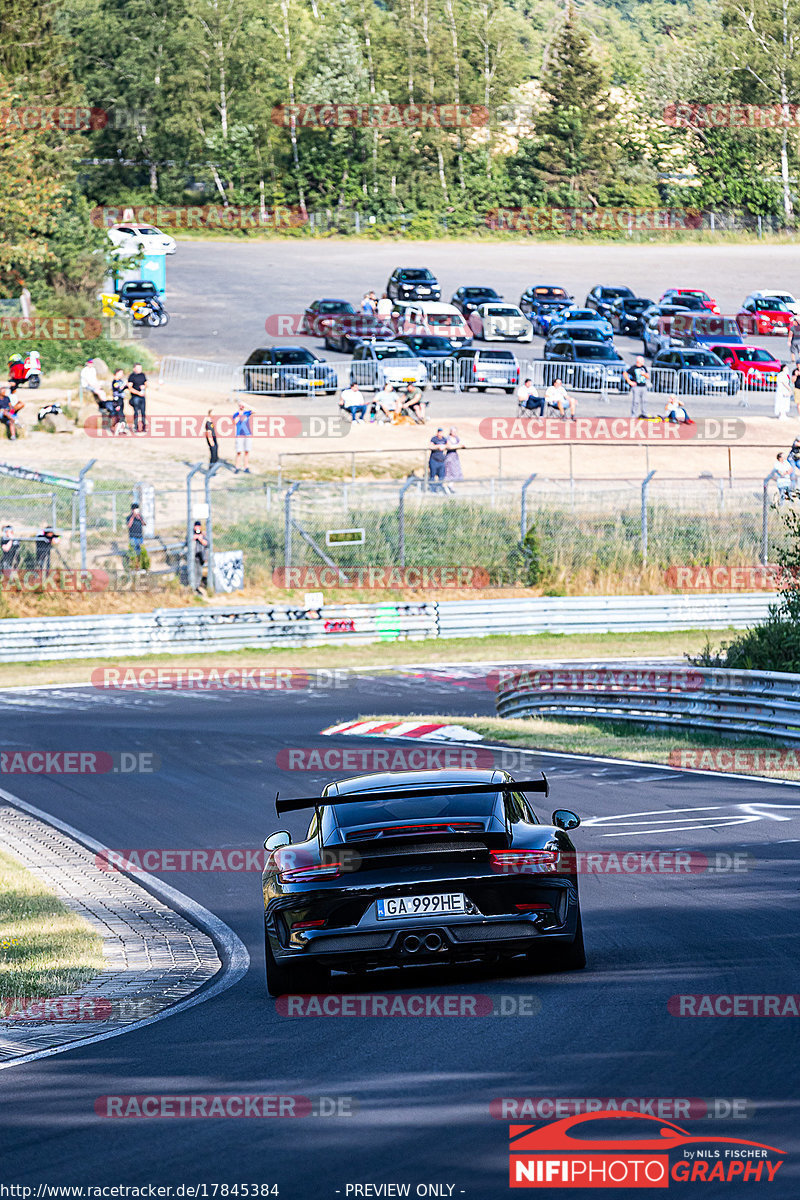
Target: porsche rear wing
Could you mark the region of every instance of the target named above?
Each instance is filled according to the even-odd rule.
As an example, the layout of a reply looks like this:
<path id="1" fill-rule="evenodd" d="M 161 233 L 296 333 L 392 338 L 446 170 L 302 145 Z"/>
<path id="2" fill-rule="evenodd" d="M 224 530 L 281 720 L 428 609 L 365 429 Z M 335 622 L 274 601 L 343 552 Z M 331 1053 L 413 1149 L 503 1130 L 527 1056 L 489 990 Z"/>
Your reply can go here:
<path id="1" fill-rule="evenodd" d="M 448 795 L 459 796 L 489 794 L 499 792 L 541 792 L 549 796 L 549 784 L 546 776 L 543 772 L 541 779 L 532 781 L 502 781 L 498 783 L 449 785 L 434 784 L 423 787 L 398 788 L 389 790 L 365 790 L 356 792 L 301 798 L 281 798 L 276 794 L 275 804 L 277 814 L 311 808 L 317 809 L 338 804 L 418 798 L 433 795 Z"/>

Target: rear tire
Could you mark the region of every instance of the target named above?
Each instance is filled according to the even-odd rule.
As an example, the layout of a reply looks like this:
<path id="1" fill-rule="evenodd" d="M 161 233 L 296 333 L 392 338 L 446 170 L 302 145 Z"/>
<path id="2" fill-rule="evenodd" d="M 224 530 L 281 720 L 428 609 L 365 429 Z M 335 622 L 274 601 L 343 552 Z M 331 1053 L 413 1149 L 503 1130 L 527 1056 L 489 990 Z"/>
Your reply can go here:
<path id="1" fill-rule="evenodd" d="M 272 951 L 268 934 L 265 928 L 265 949 L 266 983 L 267 991 L 270 996 L 275 997 L 287 994 L 303 994 L 321 990 L 331 977 L 328 969 L 309 963 L 303 963 L 299 965 L 278 963 Z"/>

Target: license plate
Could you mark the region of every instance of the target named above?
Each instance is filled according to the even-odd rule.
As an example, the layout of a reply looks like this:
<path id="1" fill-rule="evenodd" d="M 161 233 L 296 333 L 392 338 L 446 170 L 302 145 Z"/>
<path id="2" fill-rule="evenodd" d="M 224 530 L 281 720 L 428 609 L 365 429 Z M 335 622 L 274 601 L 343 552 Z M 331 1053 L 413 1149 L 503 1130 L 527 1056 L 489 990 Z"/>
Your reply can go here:
<path id="1" fill-rule="evenodd" d="M 315 379 L 311 381 L 313 387 L 314 386 L 323 386 L 324 382 L 323 380 L 319 379 Z"/>
<path id="2" fill-rule="evenodd" d="M 411 377 L 403 377 L 403 382 L 414 382 L 415 380 L 413 376 Z"/>
<path id="3" fill-rule="evenodd" d="M 439 894 L 410 896 L 391 898 L 377 901 L 377 919 L 382 920 L 433 915 L 452 915 L 466 912 L 464 893 Z"/>

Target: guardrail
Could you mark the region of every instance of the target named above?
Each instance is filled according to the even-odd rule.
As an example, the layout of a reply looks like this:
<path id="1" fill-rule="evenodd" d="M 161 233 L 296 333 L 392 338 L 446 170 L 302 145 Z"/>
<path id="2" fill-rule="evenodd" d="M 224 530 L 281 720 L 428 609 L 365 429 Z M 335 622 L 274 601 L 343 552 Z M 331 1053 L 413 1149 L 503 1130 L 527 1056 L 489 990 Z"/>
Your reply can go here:
<path id="1" fill-rule="evenodd" d="M 160 360 L 158 383 L 192 383 L 217 390 L 231 391 L 237 366 L 229 363 L 167 355 Z"/>
<path id="2" fill-rule="evenodd" d="M 0 620 L 0 663 L 80 659 L 115 659 L 138 656 L 344 643 L 352 645 L 426 638 L 483 637 L 502 634 L 566 633 L 743 627 L 765 617 L 773 596 L 764 592 L 710 596 L 576 597 L 339 605 L 313 610 L 285 605 L 197 609 L 160 609 L 147 613 Z"/>
<path id="3" fill-rule="evenodd" d="M 800 744 L 800 675 L 793 674 L 684 667 L 566 667 L 524 671 L 500 679 L 496 705 L 499 716 L 509 718 L 560 716 L 636 722 L 641 724 L 766 735 L 779 738 L 790 744 Z"/>

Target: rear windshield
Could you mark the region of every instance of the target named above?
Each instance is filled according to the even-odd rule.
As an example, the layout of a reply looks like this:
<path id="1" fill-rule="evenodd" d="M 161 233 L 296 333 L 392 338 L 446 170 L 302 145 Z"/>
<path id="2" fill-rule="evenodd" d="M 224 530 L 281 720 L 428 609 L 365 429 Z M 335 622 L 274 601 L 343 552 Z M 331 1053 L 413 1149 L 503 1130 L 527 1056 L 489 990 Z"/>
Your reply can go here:
<path id="1" fill-rule="evenodd" d="M 697 352 L 692 354 L 688 353 L 684 354 L 681 359 L 684 365 L 691 367 L 719 367 L 720 363 L 717 357 L 710 353 L 705 353 Z"/>
<path id="2" fill-rule="evenodd" d="M 587 345 L 575 344 L 575 353 L 577 358 L 590 359 L 618 360 L 618 356 L 614 350 L 605 344 L 591 345 Z"/>
<path id="3" fill-rule="evenodd" d="M 324 313 L 337 313 L 342 312 L 352 314 L 356 311 L 349 302 L 334 300 L 324 301 L 319 302 L 317 311 Z"/>
<path id="4" fill-rule="evenodd" d="M 452 344 L 447 338 L 434 336 L 415 336 L 407 338 L 407 343 L 412 349 L 421 350 L 432 350 L 441 349 L 450 351 L 453 347 Z"/>
<path id="5" fill-rule="evenodd" d="M 625 312 L 633 312 L 640 313 L 646 310 L 652 303 L 650 299 L 634 298 L 623 298 L 622 303 L 622 307 Z"/>
<path id="6" fill-rule="evenodd" d="M 514 307 L 507 306 L 505 307 L 500 307 L 494 306 L 487 309 L 487 316 L 495 317 L 500 316 L 520 316 L 519 311 Z"/>
<path id="7" fill-rule="evenodd" d="M 478 297 L 486 297 L 490 299 L 497 296 L 495 289 L 478 287 L 467 287 L 463 289 L 463 295 L 469 298 Z"/>
<path id="8" fill-rule="evenodd" d="M 408 281 L 427 281 L 433 279 L 431 272 L 426 269 L 404 269 L 399 272 L 399 278 Z"/>
<path id="9" fill-rule="evenodd" d="M 376 359 L 399 358 L 413 358 L 413 354 L 407 345 L 403 344 L 401 345 L 387 345 L 374 348 L 374 355 Z"/>
<path id="10" fill-rule="evenodd" d="M 496 803 L 497 793 L 477 796 L 473 795 L 461 796 L 438 794 L 422 797 L 389 799 L 381 801 L 373 800 L 355 801 L 351 803 L 335 803 L 335 813 L 339 826 L 343 829 L 400 820 L 431 820 L 444 818 L 471 819 L 483 821 L 492 814 Z"/>
<path id="11" fill-rule="evenodd" d="M 282 365 L 299 364 L 307 364 L 317 361 L 315 356 L 307 349 L 298 348 L 296 349 L 277 349 L 275 352 L 275 362 Z"/>

